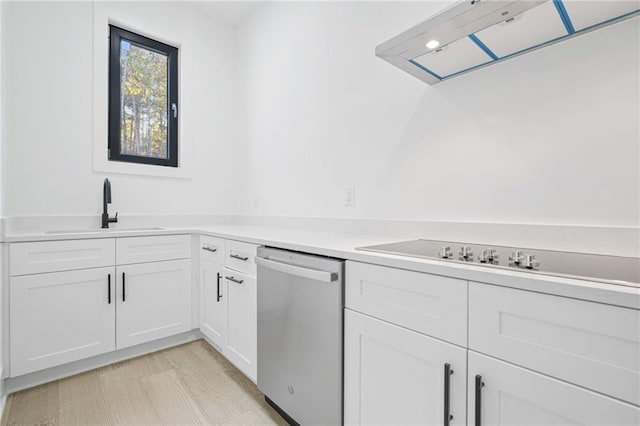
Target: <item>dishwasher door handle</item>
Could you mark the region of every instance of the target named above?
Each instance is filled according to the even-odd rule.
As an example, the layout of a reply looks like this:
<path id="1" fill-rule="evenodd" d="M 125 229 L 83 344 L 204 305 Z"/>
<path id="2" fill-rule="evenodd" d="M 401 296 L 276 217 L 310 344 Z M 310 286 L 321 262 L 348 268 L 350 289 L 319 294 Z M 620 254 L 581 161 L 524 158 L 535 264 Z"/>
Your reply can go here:
<path id="1" fill-rule="evenodd" d="M 256 257 L 255 260 L 258 265 L 270 269 L 287 274 L 295 275 L 304 278 L 325 282 L 332 282 L 338 280 L 338 274 L 332 272 L 307 268 L 290 264 L 278 262 L 260 257 Z"/>

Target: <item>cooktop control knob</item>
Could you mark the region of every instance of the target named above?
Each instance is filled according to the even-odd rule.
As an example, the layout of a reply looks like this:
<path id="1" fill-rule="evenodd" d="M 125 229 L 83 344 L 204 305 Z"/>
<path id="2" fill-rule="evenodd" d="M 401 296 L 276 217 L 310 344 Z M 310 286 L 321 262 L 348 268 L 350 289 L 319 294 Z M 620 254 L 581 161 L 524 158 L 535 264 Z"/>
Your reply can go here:
<path id="1" fill-rule="evenodd" d="M 522 264 L 523 267 L 529 269 L 538 269 L 539 267 L 539 263 L 540 262 L 535 259 L 535 255 L 527 254 L 526 256 L 525 254 Z"/>
<path id="2" fill-rule="evenodd" d="M 460 257 L 460 260 L 468 261 L 472 261 L 473 259 L 473 253 L 471 247 L 467 246 L 462 246 L 460 249 L 459 253 Z"/>
<path id="3" fill-rule="evenodd" d="M 443 259 L 448 259 L 452 257 L 453 255 L 453 253 L 450 246 L 444 246 L 439 250 L 438 255 L 439 257 Z"/>
<path id="4" fill-rule="evenodd" d="M 520 266 L 520 265 L 524 259 L 524 252 L 520 250 L 514 250 L 509 258 L 510 263 L 516 266 Z"/>
<path id="5" fill-rule="evenodd" d="M 499 256 L 496 251 L 497 250 L 488 248 L 489 249 L 483 249 L 478 256 L 478 261 L 481 263 L 485 263 L 494 264 L 498 262 Z"/>

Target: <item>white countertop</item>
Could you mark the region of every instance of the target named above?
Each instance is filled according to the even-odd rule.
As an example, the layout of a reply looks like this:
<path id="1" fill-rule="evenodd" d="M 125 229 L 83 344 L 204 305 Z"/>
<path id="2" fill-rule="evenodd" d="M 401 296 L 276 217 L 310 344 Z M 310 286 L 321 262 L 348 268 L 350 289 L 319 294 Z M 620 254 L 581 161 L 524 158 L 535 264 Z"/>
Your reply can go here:
<path id="1" fill-rule="evenodd" d="M 609 284 L 591 281 L 552 276 L 522 271 L 489 268 L 477 265 L 368 252 L 354 249 L 358 247 L 396 241 L 387 237 L 341 233 L 323 232 L 275 227 L 232 225 L 225 224 L 184 227 L 171 227 L 147 230 L 130 230 L 114 228 L 109 230 L 83 231 L 71 233 L 42 233 L 6 235 L 2 242 L 13 243 L 19 242 L 101 238 L 115 238 L 139 236 L 187 234 L 202 234 L 327 256 L 393 267 L 497 285 L 638 309 L 640 309 L 640 287 Z"/>

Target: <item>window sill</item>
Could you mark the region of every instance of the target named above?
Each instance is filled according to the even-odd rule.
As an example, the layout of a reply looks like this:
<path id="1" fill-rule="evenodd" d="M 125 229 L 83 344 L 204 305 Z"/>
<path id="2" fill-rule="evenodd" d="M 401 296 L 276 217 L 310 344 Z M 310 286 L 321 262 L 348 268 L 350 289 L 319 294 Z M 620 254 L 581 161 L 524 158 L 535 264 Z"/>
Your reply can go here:
<path id="1" fill-rule="evenodd" d="M 121 162 L 115 161 L 111 161 L 106 158 L 106 148 L 104 152 L 94 152 L 93 168 L 94 172 L 125 174 L 162 177 L 182 179 L 190 179 L 191 175 L 190 170 L 184 167 L 172 167 Z M 103 151 L 98 146 L 94 146 L 95 151 Z"/>

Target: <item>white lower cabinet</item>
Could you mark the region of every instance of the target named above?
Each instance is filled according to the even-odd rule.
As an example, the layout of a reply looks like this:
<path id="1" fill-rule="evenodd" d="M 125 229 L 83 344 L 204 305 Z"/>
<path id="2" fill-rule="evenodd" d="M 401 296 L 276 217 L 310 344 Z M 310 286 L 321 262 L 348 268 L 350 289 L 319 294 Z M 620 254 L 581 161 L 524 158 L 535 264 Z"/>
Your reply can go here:
<path id="1" fill-rule="evenodd" d="M 257 285 L 256 278 L 241 272 L 223 266 L 201 255 L 200 262 L 200 299 L 201 313 L 200 330 L 210 341 L 216 345 L 226 358 L 230 361 L 252 380 L 257 381 Z"/>
<path id="2" fill-rule="evenodd" d="M 10 375 L 13 377 L 115 350 L 115 317 L 116 313 L 115 288 L 115 268 L 108 267 L 64 272 L 59 272 L 10 277 Z"/>
<path id="3" fill-rule="evenodd" d="M 466 350 L 461 348 L 407 329 L 346 309 L 345 314 L 345 344 L 344 423 L 350 425 L 445 425 L 445 414 L 448 410 L 450 425 L 465 425 L 466 418 Z"/>
<path id="4" fill-rule="evenodd" d="M 201 257 L 200 270 L 200 309 L 201 319 L 200 328 L 202 333 L 221 349 L 225 348 L 227 341 L 228 322 L 227 311 L 227 283 L 224 277 L 224 267 Z"/>
<path id="5" fill-rule="evenodd" d="M 469 349 L 545 374 L 640 406 L 640 311 L 621 307 L 471 282 L 469 286 Z"/>
<path id="6" fill-rule="evenodd" d="M 229 269 L 224 268 L 224 282 L 227 287 L 228 327 L 228 336 L 224 353 L 226 357 L 248 376 L 255 381 L 257 377 L 257 294 L 256 279 Z"/>
<path id="7" fill-rule="evenodd" d="M 640 425 L 640 408 L 546 376 L 470 351 L 468 369 L 469 398 L 468 423 L 475 426 L 504 425 L 566 425 L 570 424 L 593 425 Z"/>
<path id="8" fill-rule="evenodd" d="M 10 265 L 9 298 L 9 341 L 10 353 L 9 376 L 14 377 L 189 331 L 192 324 L 192 278 L 190 245 L 191 235 L 136 237 L 118 239 L 76 240 L 11 244 L 10 251 L 13 259 Z M 116 264 L 116 245 L 125 251 L 119 255 L 121 262 L 146 261 L 142 263 L 126 265 Z M 64 267 L 81 269 L 61 271 Z"/>
<path id="9" fill-rule="evenodd" d="M 191 263 L 189 259 L 177 260 L 117 266 L 116 298 L 118 302 L 117 315 L 117 348 L 119 349 L 143 343 L 187 331 L 191 329 Z"/>

